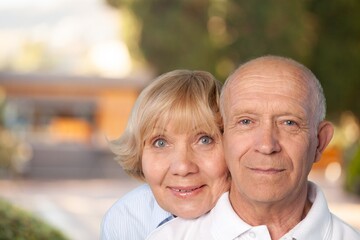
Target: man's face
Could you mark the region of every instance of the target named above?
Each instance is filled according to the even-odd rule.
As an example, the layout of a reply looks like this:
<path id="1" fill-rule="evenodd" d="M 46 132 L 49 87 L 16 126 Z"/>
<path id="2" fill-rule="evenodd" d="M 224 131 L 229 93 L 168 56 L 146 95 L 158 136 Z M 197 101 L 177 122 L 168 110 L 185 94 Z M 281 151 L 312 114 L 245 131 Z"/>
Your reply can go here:
<path id="1" fill-rule="evenodd" d="M 262 203 L 269 203 L 295 201 L 306 187 L 307 177 L 312 165 L 315 160 L 317 145 L 317 134 L 314 122 L 312 98 L 312 94 L 307 87 L 308 83 L 298 69 L 286 63 L 268 62 L 246 66 L 235 78 L 230 84 L 224 105 L 225 109 L 224 135 L 223 139 L 225 158 L 232 176 L 232 182 L 230 199 Z"/>

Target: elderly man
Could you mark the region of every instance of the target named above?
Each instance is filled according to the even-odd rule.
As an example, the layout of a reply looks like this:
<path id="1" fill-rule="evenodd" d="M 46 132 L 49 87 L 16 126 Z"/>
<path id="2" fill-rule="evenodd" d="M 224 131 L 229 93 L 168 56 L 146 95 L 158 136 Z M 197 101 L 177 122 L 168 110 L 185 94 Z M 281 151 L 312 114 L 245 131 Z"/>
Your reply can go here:
<path id="1" fill-rule="evenodd" d="M 314 75 L 304 66 L 290 59 L 273 56 L 265 56 L 248 62 L 238 68 L 226 81 L 221 98 L 221 109 L 224 122 L 224 134 L 223 139 L 225 158 L 232 177 L 232 182 L 230 191 L 222 195 L 214 209 L 202 217 L 192 220 L 176 219 L 155 230 L 149 239 L 248 239 L 270 240 L 285 239 L 307 240 L 312 239 L 351 240 L 360 239 L 360 233 L 330 213 L 323 194 L 317 185 L 308 181 L 308 175 L 314 162 L 318 161 L 333 135 L 333 126 L 325 120 L 325 100 L 321 85 Z"/>

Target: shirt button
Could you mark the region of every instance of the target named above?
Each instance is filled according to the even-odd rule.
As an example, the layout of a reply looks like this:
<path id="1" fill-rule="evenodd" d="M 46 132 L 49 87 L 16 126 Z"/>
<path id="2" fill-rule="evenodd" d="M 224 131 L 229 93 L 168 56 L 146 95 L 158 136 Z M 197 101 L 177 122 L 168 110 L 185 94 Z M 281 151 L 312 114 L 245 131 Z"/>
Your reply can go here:
<path id="1" fill-rule="evenodd" d="M 256 236 L 257 235 L 253 232 L 249 232 L 249 236 L 252 238 L 255 238 Z"/>

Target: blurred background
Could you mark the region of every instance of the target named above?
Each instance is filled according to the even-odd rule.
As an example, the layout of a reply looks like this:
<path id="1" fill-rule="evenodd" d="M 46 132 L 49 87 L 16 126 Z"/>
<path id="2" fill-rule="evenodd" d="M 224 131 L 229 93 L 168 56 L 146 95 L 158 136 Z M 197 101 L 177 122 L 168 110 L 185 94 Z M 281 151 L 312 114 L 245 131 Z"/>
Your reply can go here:
<path id="1" fill-rule="evenodd" d="M 139 93 L 155 76 L 168 71 L 181 68 L 206 70 L 212 72 L 221 82 L 240 64 L 252 58 L 268 54 L 288 56 L 308 66 L 323 84 L 328 106 L 327 118 L 336 125 L 335 136 L 320 162 L 315 165 L 310 177 L 324 188 L 331 210 L 354 226 L 360 228 L 360 146 L 359 133 L 360 101 L 358 95 L 360 87 L 360 2 L 355 0 L 325 1 L 308 0 L 304 1 L 180 0 L 154 0 L 150 1 L 130 0 L 32 0 L 1 0 L 0 5 L 0 197 L 25 210 L 61 231 L 71 239 L 98 239 L 101 219 L 107 209 L 122 195 L 140 183 L 126 176 L 115 161 L 106 142 L 120 136 L 125 126 L 130 111 Z"/>

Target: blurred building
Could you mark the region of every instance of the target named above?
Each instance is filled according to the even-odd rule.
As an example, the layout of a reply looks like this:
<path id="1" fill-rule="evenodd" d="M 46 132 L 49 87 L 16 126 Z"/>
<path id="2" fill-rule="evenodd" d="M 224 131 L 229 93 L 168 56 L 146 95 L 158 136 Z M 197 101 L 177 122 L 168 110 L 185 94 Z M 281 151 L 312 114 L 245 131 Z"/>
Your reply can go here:
<path id="1" fill-rule="evenodd" d="M 28 144 L 27 153 L 29 161 L 24 172 L 34 176 L 60 175 L 58 177 L 72 177 L 113 175 L 109 173 L 104 173 L 104 164 L 108 165 L 110 172 L 114 167 L 109 163 L 102 159 L 113 158 L 106 141 L 120 136 L 127 122 L 129 114 L 138 94 L 147 83 L 144 79 L 129 77 L 125 79 L 52 75 L 0 73 L 0 87 L 5 97 L 5 103 L 2 110 L 3 126 L 14 134 L 23 143 Z"/>

